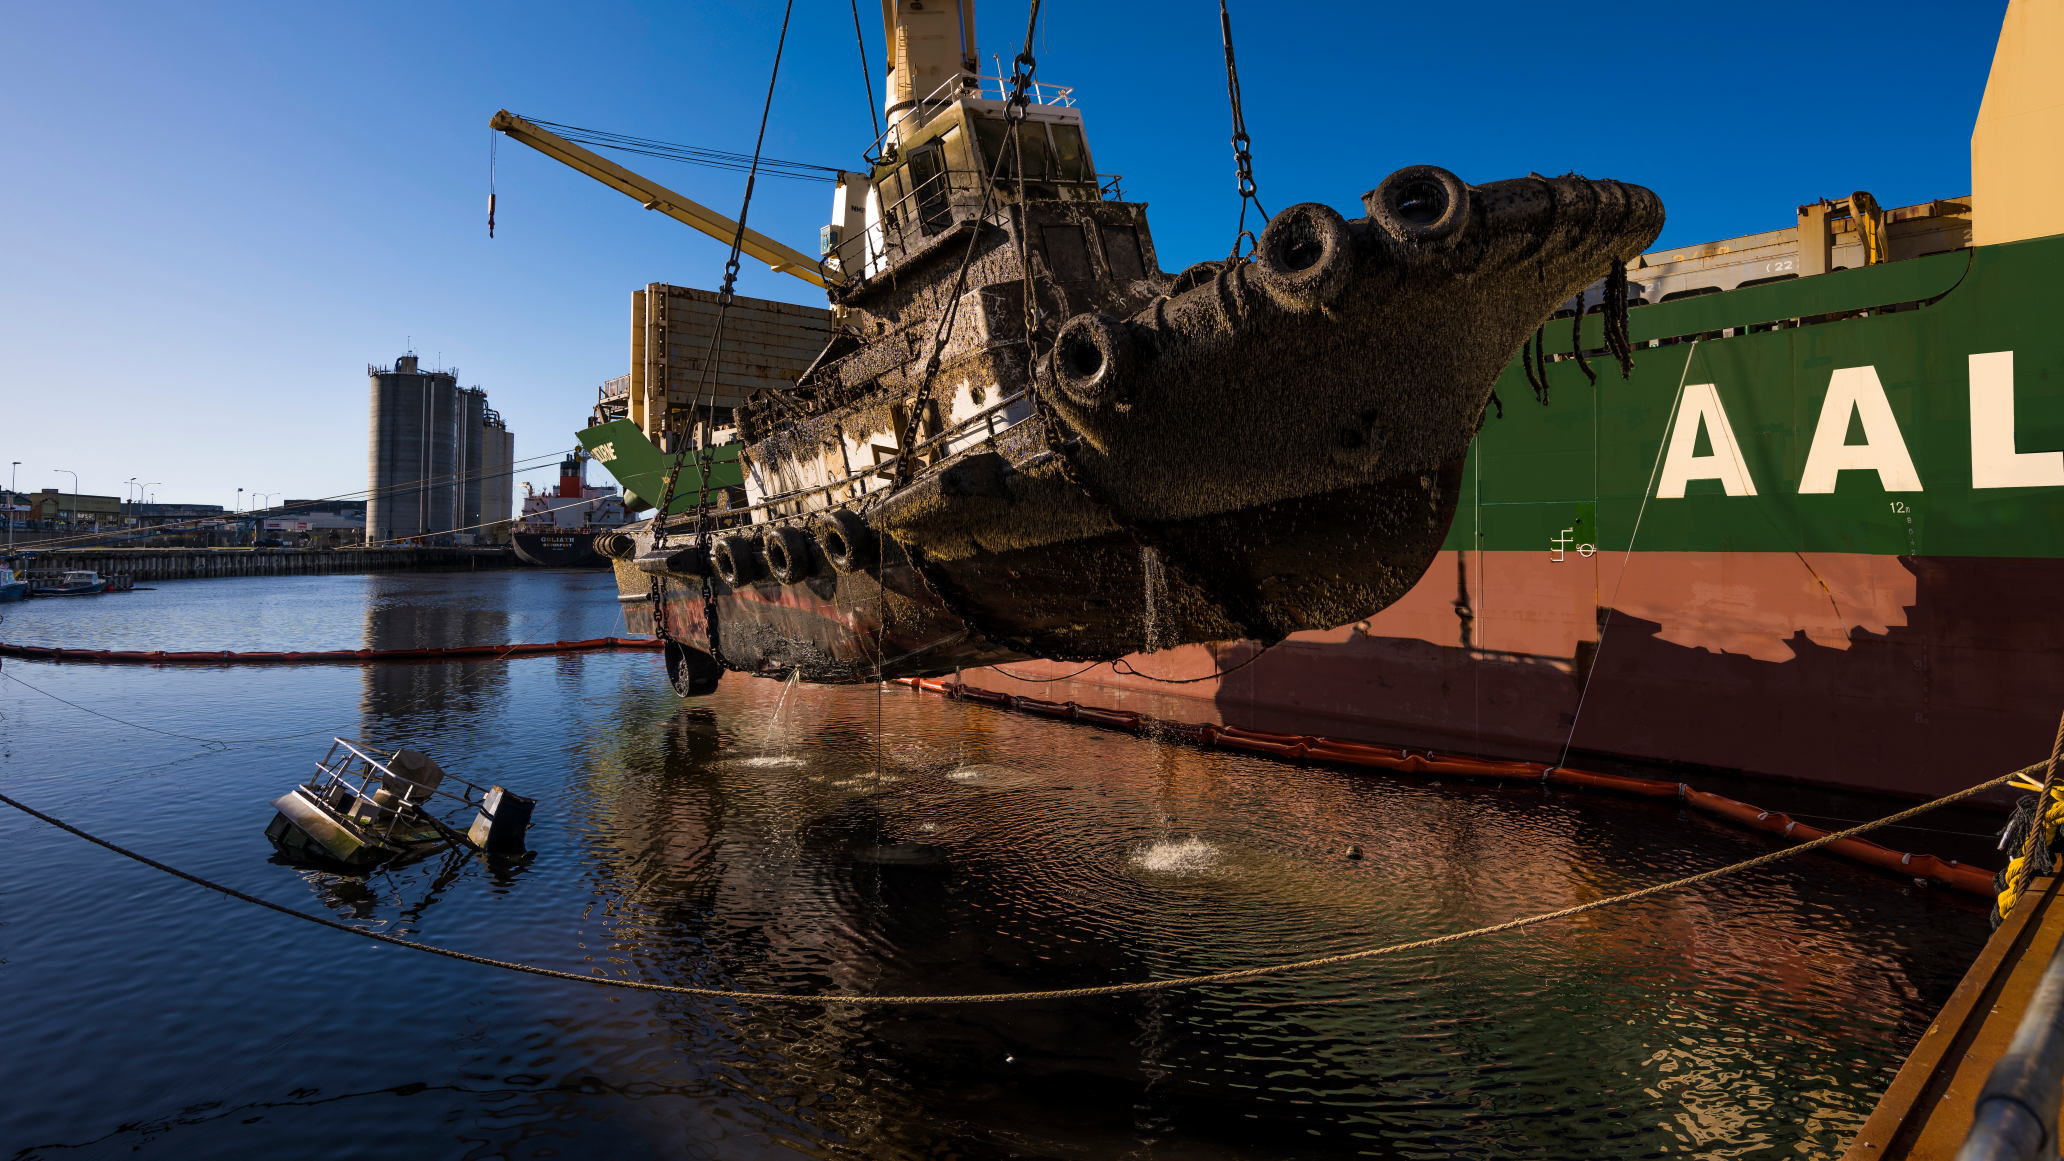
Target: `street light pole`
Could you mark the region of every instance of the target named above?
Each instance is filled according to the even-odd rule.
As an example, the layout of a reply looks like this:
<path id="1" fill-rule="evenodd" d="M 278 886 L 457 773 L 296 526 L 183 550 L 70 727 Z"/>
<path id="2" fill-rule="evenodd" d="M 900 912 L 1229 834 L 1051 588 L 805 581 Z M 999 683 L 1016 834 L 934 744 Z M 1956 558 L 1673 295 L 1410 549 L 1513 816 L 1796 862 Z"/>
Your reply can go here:
<path id="1" fill-rule="evenodd" d="M 72 523 L 75 529 L 78 519 L 78 475 L 74 472 L 61 469 L 54 469 L 63 474 L 70 474 L 74 476 L 74 503 L 72 511 Z"/>
<path id="2" fill-rule="evenodd" d="M 8 508 L 8 547 L 11 556 L 14 542 L 14 528 L 16 520 L 14 509 L 20 496 L 15 482 L 21 461 L 13 461 L 11 466 Z"/>

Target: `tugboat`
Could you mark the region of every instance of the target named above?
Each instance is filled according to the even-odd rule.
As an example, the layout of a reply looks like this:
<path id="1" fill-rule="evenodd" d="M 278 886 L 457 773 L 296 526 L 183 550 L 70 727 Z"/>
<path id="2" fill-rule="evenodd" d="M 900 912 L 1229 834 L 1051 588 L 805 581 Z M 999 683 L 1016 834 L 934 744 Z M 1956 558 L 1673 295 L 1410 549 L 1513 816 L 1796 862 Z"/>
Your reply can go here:
<path id="1" fill-rule="evenodd" d="M 511 540 L 517 556 L 529 564 L 550 568 L 601 567 L 608 563 L 592 550 L 597 533 L 624 525 L 627 518 L 616 488 L 589 486 L 585 480 L 586 452 L 577 452 L 562 462 L 558 484 L 551 492 L 531 492 L 527 483 L 522 515 Z"/>
<path id="2" fill-rule="evenodd" d="M 832 683 L 869 682 L 1030 658 L 1094 661 L 1191 642 L 1258 639 L 1353 622 L 1385 608 L 1417 583 L 1446 535 L 1462 489 L 1461 464 L 1503 367 L 1563 302 L 1652 243 L 1665 219 L 1656 194 L 1618 181 L 1532 175 L 1474 186 L 1436 165 L 1403 168 L 1363 195 L 1357 220 L 1312 201 L 1277 212 L 1246 255 L 1162 272 L 1142 203 L 1125 201 L 1094 165 L 1072 89 L 982 75 L 957 46 L 972 43 L 972 6 L 899 2 L 884 9 L 891 52 L 887 128 L 868 174 L 841 174 L 814 278 L 825 284 L 837 321 L 830 344 L 790 389 L 759 392 L 733 415 L 696 414 L 700 446 L 736 440 L 743 486 L 708 488 L 686 429 L 663 433 L 682 462 L 654 519 L 600 538 L 597 549 L 614 560 L 629 624 L 666 639 L 669 676 L 681 694 L 709 693 L 725 670 Z M 624 171 L 505 112 L 493 124 L 629 192 Z"/>

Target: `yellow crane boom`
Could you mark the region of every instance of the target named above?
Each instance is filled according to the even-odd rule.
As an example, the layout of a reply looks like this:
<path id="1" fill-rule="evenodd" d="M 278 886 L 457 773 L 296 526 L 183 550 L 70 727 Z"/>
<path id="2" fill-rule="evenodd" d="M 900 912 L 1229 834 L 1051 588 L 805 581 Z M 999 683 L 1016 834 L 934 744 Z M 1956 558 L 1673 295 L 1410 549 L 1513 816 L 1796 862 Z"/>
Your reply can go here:
<path id="1" fill-rule="evenodd" d="M 738 233 L 738 223 L 503 109 L 491 119 L 489 126 L 639 201 L 647 210 L 657 210 L 728 245 Z M 741 252 L 767 264 L 775 272 L 789 274 L 821 288 L 829 286 L 816 259 L 748 228 L 743 233 Z"/>

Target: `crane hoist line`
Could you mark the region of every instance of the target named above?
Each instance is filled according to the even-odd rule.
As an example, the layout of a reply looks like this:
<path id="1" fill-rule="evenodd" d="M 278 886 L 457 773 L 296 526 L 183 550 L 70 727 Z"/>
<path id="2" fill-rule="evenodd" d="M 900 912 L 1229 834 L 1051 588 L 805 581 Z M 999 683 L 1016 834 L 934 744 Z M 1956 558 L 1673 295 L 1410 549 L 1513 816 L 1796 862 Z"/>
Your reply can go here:
<path id="1" fill-rule="evenodd" d="M 740 232 L 738 222 L 504 109 L 490 120 L 490 127 L 636 200 L 648 210 L 655 210 L 728 245 Z M 789 274 L 824 289 L 831 284 L 817 259 L 748 228 L 742 232 L 741 251 L 779 273 Z"/>

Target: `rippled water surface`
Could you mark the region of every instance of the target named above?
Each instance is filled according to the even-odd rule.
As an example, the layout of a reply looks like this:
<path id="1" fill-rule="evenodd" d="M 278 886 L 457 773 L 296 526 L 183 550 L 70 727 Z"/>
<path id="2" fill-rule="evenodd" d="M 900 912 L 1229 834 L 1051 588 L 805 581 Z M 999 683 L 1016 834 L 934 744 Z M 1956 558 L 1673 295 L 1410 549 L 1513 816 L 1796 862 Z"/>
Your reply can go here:
<path id="1" fill-rule="evenodd" d="M 1122 998 L 870 1011 L 663 997 L 498 971 L 353 939 L 203 891 L 0 808 L 0 1157 L 761 1157 L 1171 1158 L 1836 1156 L 1987 934 L 1982 905 L 1815 855 L 1648 903 L 1418 954 L 1227 986 Z M 1769 841 L 1661 803 L 1309 769 L 998 712 L 904 689 L 792 687 L 730 675 L 711 698 L 677 699 L 650 653 L 377 666 L 150 668 L 6 662 L 0 689 L 0 784 L 8 794 L 166 862 L 288 906 L 486 956 L 621 978 L 793 993 L 962 994 L 1046 989 L 1230 969 L 1398 942 L 1565 906 L 1761 853 Z M 97 647 L 300 649 L 575 639 L 622 631 L 607 573 L 527 572 L 184 582 L 133 594 L 6 605 L 0 640 Z M 278 863 L 262 835 L 272 800 L 305 775 L 333 732 L 427 750 L 454 773 L 538 798 L 527 861 L 444 856 L 354 879 Z"/>

